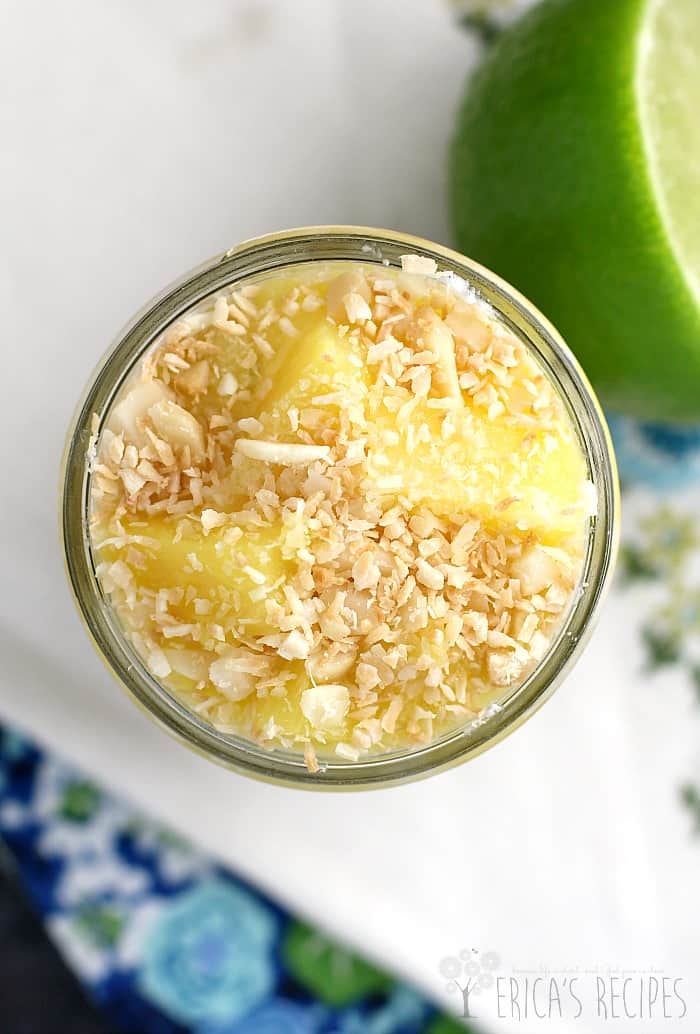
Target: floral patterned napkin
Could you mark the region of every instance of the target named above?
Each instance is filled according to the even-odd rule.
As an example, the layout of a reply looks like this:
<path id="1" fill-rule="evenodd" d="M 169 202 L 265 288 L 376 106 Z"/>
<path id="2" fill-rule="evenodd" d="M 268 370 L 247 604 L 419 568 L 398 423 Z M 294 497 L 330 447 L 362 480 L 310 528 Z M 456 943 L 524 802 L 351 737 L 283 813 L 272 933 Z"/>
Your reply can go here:
<path id="1" fill-rule="evenodd" d="M 14 860 L 20 880 L 53 941 L 95 1004 L 103 1011 L 110 1030 L 148 1034 L 444 1034 L 463 1034 L 466 1027 L 439 1013 L 423 996 L 366 960 L 343 948 L 180 839 L 123 803 L 70 766 L 35 748 L 9 729 L 0 729 L 0 836 Z"/>

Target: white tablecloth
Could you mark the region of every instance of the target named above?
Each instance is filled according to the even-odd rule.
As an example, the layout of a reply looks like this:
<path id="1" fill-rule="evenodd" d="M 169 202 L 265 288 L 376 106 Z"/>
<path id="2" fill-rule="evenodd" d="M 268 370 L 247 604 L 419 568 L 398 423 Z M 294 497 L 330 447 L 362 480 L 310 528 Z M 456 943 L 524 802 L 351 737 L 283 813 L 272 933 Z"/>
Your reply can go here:
<path id="1" fill-rule="evenodd" d="M 455 1007 L 437 967 L 441 958 L 472 947 L 499 952 L 503 974 L 535 967 L 661 970 L 683 980 L 687 1019 L 604 1022 L 590 1003 L 575 1022 L 495 1019 L 496 996 L 482 995 L 477 1007 L 494 1031 L 688 1030 L 700 1007 L 697 985 L 700 845 L 691 836 L 691 817 L 678 803 L 678 787 L 696 772 L 700 725 L 686 675 L 675 667 L 645 679 L 639 629 L 652 589 L 613 593 L 591 646 L 567 683 L 537 716 L 501 746 L 458 770 L 404 788 L 341 796 L 288 791 L 257 784 L 214 767 L 171 742 L 120 693 L 98 662 L 74 611 L 63 573 L 57 530 L 58 469 L 64 431 L 84 381 L 118 328 L 156 290 L 198 261 L 248 236 L 291 225 L 343 222 L 394 227 L 449 242 L 445 194 L 445 149 L 465 75 L 478 50 L 438 0 L 220 0 L 109 4 L 104 0 L 27 1 L 5 7 L 0 35 L 3 58 L 1 201 L 3 318 L 2 551 L 0 714 L 190 836 L 282 899 Z"/>

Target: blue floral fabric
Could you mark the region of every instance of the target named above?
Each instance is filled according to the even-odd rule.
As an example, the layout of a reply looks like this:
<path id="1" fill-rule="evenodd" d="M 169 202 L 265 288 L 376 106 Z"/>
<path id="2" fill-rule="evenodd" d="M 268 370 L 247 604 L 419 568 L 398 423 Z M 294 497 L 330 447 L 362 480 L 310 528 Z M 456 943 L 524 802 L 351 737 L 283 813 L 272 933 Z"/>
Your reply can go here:
<path id="1" fill-rule="evenodd" d="M 439 1014 L 424 997 L 291 915 L 241 879 L 223 869 L 196 848 L 153 823 L 61 761 L 36 749 L 10 730 L 0 728 L 0 836 L 14 858 L 27 894 L 62 954 L 98 1007 L 105 1011 L 111 1030 L 148 1034 L 456 1034 L 466 1028 Z"/>
<path id="2" fill-rule="evenodd" d="M 612 416 L 609 420 L 623 486 L 642 485 L 659 490 L 676 489 L 700 480 L 700 426 L 675 426 L 638 421 L 628 417 Z"/>

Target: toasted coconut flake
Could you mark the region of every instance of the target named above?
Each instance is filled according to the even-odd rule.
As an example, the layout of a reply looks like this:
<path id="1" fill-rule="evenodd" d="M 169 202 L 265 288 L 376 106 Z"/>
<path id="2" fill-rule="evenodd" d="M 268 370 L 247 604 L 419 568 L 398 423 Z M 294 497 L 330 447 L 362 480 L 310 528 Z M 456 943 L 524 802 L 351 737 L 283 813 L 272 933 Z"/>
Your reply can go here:
<path id="1" fill-rule="evenodd" d="M 358 295 L 365 303 L 369 303 L 371 299 L 371 291 L 364 275 L 360 270 L 350 270 L 331 281 L 328 286 L 326 294 L 326 303 L 328 314 L 338 322 L 342 322 L 349 317 L 345 305 L 345 299 L 352 294 Z M 368 319 L 372 317 L 370 312 Z"/>
<path id="2" fill-rule="evenodd" d="M 203 682 L 207 677 L 208 671 L 207 659 L 204 654 L 192 649 L 176 649 L 170 648 L 163 651 L 172 670 L 195 683 Z"/>
<path id="3" fill-rule="evenodd" d="M 513 654 L 499 651 L 494 651 L 488 654 L 487 664 L 488 672 L 490 678 L 494 685 L 502 687 L 506 687 L 511 685 L 517 680 L 521 673 L 522 669 L 522 664 L 517 660 Z"/>
<path id="4" fill-rule="evenodd" d="M 139 493 L 146 483 L 146 478 L 129 468 L 125 468 L 120 471 L 120 475 L 127 495 L 131 497 L 135 496 Z"/>
<path id="5" fill-rule="evenodd" d="M 320 768 L 315 749 L 311 743 L 306 743 L 304 746 L 304 758 L 307 769 L 313 774 L 317 773 Z M 275 736 L 274 732 L 272 730 L 271 733 L 267 738 L 274 741 Z"/>
<path id="6" fill-rule="evenodd" d="M 213 313 L 213 320 L 214 324 L 220 324 L 224 322 L 228 319 L 229 311 L 229 307 L 226 298 L 220 296 L 215 301 Z"/>
<path id="7" fill-rule="evenodd" d="M 165 653 L 162 649 L 156 648 L 150 652 L 147 658 L 147 665 L 151 673 L 157 678 L 165 678 L 171 673 L 172 669 L 171 665 Z"/>
<path id="8" fill-rule="evenodd" d="M 261 586 L 265 584 L 266 578 L 264 574 L 251 565 L 248 564 L 243 566 L 242 570 L 256 585 Z"/>
<path id="9" fill-rule="evenodd" d="M 368 348 L 367 355 L 367 364 L 373 364 L 379 363 L 400 351 L 403 346 L 401 342 L 389 334 L 379 342 L 373 344 Z"/>
<path id="10" fill-rule="evenodd" d="M 401 266 L 403 271 L 407 273 L 432 276 L 437 272 L 437 265 L 436 261 L 430 258 L 412 254 L 401 256 Z"/>
<path id="11" fill-rule="evenodd" d="M 416 562 L 416 569 L 418 582 L 435 591 L 440 591 L 444 586 L 445 579 L 443 573 L 438 569 L 433 567 L 420 556 Z"/>
<path id="12" fill-rule="evenodd" d="M 381 678 L 378 669 L 372 664 L 362 662 L 357 665 L 356 673 L 356 677 L 359 687 L 364 693 L 374 688 L 381 683 Z"/>
<path id="13" fill-rule="evenodd" d="M 457 340 L 464 343 L 472 350 L 479 352 L 485 351 L 492 339 L 492 330 L 488 323 L 484 320 L 482 315 L 465 308 L 456 308 L 447 315 L 445 322 Z"/>
<path id="14" fill-rule="evenodd" d="M 359 760 L 360 752 L 355 746 L 342 742 L 336 745 L 335 751 L 338 756 L 345 760 L 348 760 L 353 762 Z"/>
<path id="15" fill-rule="evenodd" d="M 238 390 L 239 386 L 236 378 L 233 373 L 227 371 L 220 378 L 217 388 L 217 392 L 220 396 L 225 397 L 234 396 Z"/>
<path id="16" fill-rule="evenodd" d="M 176 624 L 163 626 L 162 631 L 163 636 L 167 639 L 180 638 L 189 638 L 198 634 L 199 630 L 197 625 L 188 623 L 178 623 Z"/>
<path id="17" fill-rule="evenodd" d="M 283 333 L 290 338 L 294 338 L 298 336 L 300 332 L 286 315 L 279 319 L 279 326 Z"/>
<path id="18" fill-rule="evenodd" d="M 263 431 L 263 426 L 261 422 L 255 418 L 251 417 L 249 418 L 245 418 L 238 421 L 238 426 L 239 430 L 246 434 L 254 435 L 259 434 Z"/>
<path id="19" fill-rule="evenodd" d="M 404 705 L 403 697 L 397 696 L 391 700 L 381 721 L 382 729 L 389 734 L 393 734 L 396 729 L 396 724 Z"/>
<path id="20" fill-rule="evenodd" d="M 236 450 L 249 458 L 275 464 L 288 466 L 308 464 L 318 460 L 328 460 L 331 451 L 329 446 L 325 446 L 278 442 L 255 439 L 238 439 L 235 444 Z"/>
<path id="21" fill-rule="evenodd" d="M 226 514 L 218 512 L 211 508 L 207 508 L 202 511 L 201 518 L 201 523 L 205 536 L 212 530 L 225 524 L 227 519 Z"/>
<path id="22" fill-rule="evenodd" d="M 233 338 L 237 338 L 245 336 L 246 332 L 246 328 L 243 324 L 239 323 L 235 320 L 230 320 L 226 319 L 219 322 L 215 322 L 215 326 L 225 334 Z"/>
<path id="23" fill-rule="evenodd" d="M 359 590 L 376 588 L 381 574 L 380 569 L 373 557 L 372 553 L 368 550 L 362 554 L 352 567 L 352 577 L 356 588 Z"/>
<path id="24" fill-rule="evenodd" d="M 598 492 L 596 487 L 589 479 L 583 482 L 582 491 L 584 516 L 595 517 L 598 512 Z"/>
<path id="25" fill-rule="evenodd" d="M 310 643 L 298 630 L 292 630 L 283 640 L 278 648 L 278 654 L 286 660 L 305 659 L 309 656 L 310 650 Z"/>
<path id="26" fill-rule="evenodd" d="M 465 614 L 463 618 L 463 629 L 466 641 L 476 645 L 486 642 L 488 634 L 488 619 L 486 614 L 478 611 L 472 611 Z"/>

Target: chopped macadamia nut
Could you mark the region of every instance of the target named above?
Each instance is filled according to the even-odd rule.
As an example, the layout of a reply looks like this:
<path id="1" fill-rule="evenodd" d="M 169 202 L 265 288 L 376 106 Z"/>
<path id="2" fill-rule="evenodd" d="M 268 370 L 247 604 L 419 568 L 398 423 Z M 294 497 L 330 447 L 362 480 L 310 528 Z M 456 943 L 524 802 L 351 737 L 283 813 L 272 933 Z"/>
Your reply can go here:
<path id="1" fill-rule="evenodd" d="M 579 442 L 558 392 L 532 353 L 473 291 L 457 290 L 429 257 L 404 255 L 400 270 L 380 264 L 319 263 L 234 285 L 185 315 L 153 345 L 95 429 L 90 454 L 91 540 L 98 580 L 134 650 L 153 677 L 205 722 L 265 746 L 297 751 L 319 779 L 328 763 L 353 763 L 365 755 L 423 746 L 439 735 L 489 715 L 489 706 L 521 684 L 547 653 L 567 614 L 581 577 L 588 525 L 597 503 Z"/>
<path id="2" fill-rule="evenodd" d="M 341 725 L 349 709 L 350 697 L 348 689 L 344 685 L 336 684 L 320 684 L 301 692 L 301 710 L 313 729 L 320 729 L 326 731 L 332 731 Z"/>
<path id="3" fill-rule="evenodd" d="M 147 444 L 146 423 L 148 412 L 152 406 L 170 400 L 171 396 L 165 384 L 157 379 L 140 381 L 129 388 L 112 410 L 107 426 L 114 434 L 120 435 L 123 441 L 139 446 Z"/>
<path id="4" fill-rule="evenodd" d="M 316 682 L 328 681 L 341 678 L 349 673 L 353 668 L 358 649 L 351 645 L 335 644 L 324 651 L 319 651 L 307 658 L 306 669 L 311 679 Z"/>
<path id="5" fill-rule="evenodd" d="M 344 300 L 344 304 L 347 317 L 350 323 L 364 322 L 371 319 L 372 315 L 372 311 L 368 303 L 359 293 L 351 292 Z"/>
<path id="6" fill-rule="evenodd" d="M 188 411 L 176 403 L 169 400 L 164 400 L 156 403 L 148 409 L 147 415 L 151 422 L 156 433 L 171 445 L 190 449 L 190 456 L 201 457 L 204 450 L 204 442 L 202 429 L 195 417 Z"/>
<path id="7" fill-rule="evenodd" d="M 254 691 L 254 683 L 252 677 L 239 668 L 236 655 L 220 657 L 209 665 L 209 677 L 213 685 L 230 700 L 237 701 L 243 700 Z"/>

